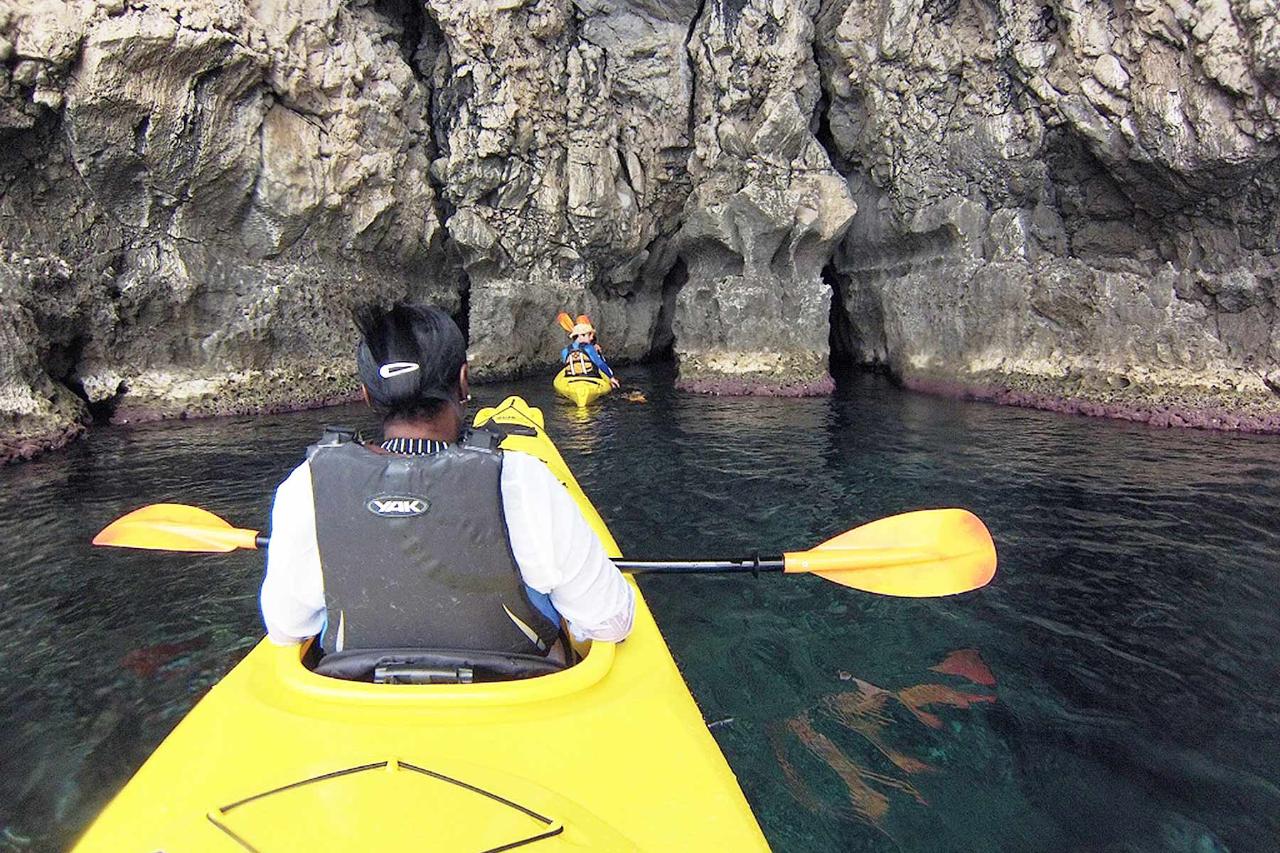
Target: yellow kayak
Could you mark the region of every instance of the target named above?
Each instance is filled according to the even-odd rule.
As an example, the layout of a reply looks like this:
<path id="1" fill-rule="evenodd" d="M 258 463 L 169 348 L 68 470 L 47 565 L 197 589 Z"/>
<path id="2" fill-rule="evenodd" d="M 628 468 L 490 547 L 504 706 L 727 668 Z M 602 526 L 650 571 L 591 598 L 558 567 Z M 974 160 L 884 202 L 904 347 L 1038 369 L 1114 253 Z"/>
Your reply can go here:
<path id="1" fill-rule="evenodd" d="M 586 406 L 593 401 L 609 392 L 612 386 L 608 378 L 598 375 L 587 376 L 570 374 L 567 366 L 559 371 L 553 381 L 553 388 L 561 395 L 574 402 L 580 407 Z"/>
<path id="2" fill-rule="evenodd" d="M 579 663 L 565 670 L 520 681 L 460 684 L 375 684 L 333 679 L 311 672 L 301 663 L 303 648 L 276 646 L 264 640 L 196 705 L 91 826 L 76 851 L 478 851 L 767 850 L 767 844 L 726 761 L 718 750 L 638 589 L 633 635 L 623 644 L 593 643 Z M 541 457 L 569 489 L 611 554 L 619 555 L 616 543 L 543 430 L 542 412 L 513 396 L 475 419 L 514 428 L 502 446 Z"/>

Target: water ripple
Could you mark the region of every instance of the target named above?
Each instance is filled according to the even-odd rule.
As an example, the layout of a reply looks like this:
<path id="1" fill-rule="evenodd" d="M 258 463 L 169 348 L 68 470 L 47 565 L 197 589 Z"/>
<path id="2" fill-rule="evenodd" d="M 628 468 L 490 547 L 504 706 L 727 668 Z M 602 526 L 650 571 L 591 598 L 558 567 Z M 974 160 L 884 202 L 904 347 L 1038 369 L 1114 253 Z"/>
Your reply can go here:
<path id="1" fill-rule="evenodd" d="M 1000 546 L 1001 568 L 994 584 L 981 592 L 935 601 L 868 596 L 811 578 L 651 577 L 642 583 L 672 649 L 776 850 L 1271 850 L 1280 834 L 1280 583 L 1280 440 L 1176 431 L 921 397 L 868 378 L 844 377 L 834 400 L 733 400 L 677 394 L 662 371 L 629 370 L 623 383 L 643 390 L 648 403 L 611 399 L 583 414 L 561 404 L 543 382 L 480 387 L 480 405 L 519 391 L 544 408 L 552 434 L 626 550 L 635 557 L 736 556 L 803 548 L 872 518 L 923 507 L 964 505 L 984 518 Z M 106 521 L 139 504 L 170 500 L 203 505 L 242 526 L 265 526 L 272 491 L 325 422 L 370 426 L 368 413 L 353 408 L 275 417 L 224 419 L 101 432 L 64 452 L 0 472 L 0 530 L 11 556 L 0 579 L 0 676 L 1 832 L 39 849 L 64 846 L 194 702 L 257 638 L 261 555 L 171 556 L 91 549 L 86 542 Z M 836 718 L 822 709 L 848 708 L 860 682 L 906 697 L 938 697 L 959 704 Z M 941 662 L 978 657 L 996 685 L 974 686 Z M 935 768 L 906 781 L 886 756 Z M 872 793 L 885 799 L 874 823 L 865 818 Z M 848 806 L 856 790 L 864 811 Z"/>

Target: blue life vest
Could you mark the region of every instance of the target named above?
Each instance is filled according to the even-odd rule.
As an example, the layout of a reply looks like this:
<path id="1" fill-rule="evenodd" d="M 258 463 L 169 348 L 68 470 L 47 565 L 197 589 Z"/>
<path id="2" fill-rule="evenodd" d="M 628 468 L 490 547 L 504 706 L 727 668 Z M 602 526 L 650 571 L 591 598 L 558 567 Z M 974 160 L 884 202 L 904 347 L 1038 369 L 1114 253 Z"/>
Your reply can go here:
<path id="1" fill-rule="evenodd" d="M 561 350 L 561 361 L 567 363 L 574 352 L 584 354 L 597 369 L 607 377 L 612 378 L 614 374 L 594 344 L 589 343 L 585 344 L 575 341 Z"/>

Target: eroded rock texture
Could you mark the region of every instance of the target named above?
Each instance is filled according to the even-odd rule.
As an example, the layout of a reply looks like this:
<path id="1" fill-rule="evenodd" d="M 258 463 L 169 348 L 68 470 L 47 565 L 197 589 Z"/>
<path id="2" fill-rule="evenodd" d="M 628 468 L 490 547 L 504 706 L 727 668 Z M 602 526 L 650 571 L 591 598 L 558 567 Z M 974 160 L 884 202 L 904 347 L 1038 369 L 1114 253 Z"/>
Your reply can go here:
<path id="1" fill-rule="evenodd" d="M 836 256 L 833 273 L 850 320 L 844 343 L 859 359 L 886 363 L 911 384 L 1024 403 L 1169 423 L 1274 429 L 1280 425 L 1274 372 L 1280 359 L 1277 205 L 1280 104 L 1280 40 L 1275 3 L 1241 1 L 1100 3 L 1071 0 L 1047 4 L 859 0 L 827 8 L 819 27 L 819 53 L 830 94 L 830 139 L 862 211 Z"/>
<path id="2" fill-rule="evenodd" d="M 454 312 L 469 331 L 474 370 L 482 378 L 548 369 L 562 338 L 552 319 L 559 310 L 591 313 L 613 360 L 674 352 L 685 387 L 718 392 L 816 393 L 829 388 L 828 354 L 886 366 L 912 386 L 1154 421 L 1256 429 L 1280 427 L 1276 196 L 1280 185 L 1280 17 L 1272 0 L 979 2 L 975 0 L 473 0 L 0 0 L 0 458 L 58 445 L 95 420 L 256 410 L 321 403 L 350 395 L 351 305 L 365 299 L 434 301 Z"/>
<path id="3" fill-rule="evenodd" d="M 549 371 L 564 340 L 553 319 L 559 310 L 591 313 L 613 357 L 636 358 L 648 354 L 658 333 L 662 277 L 673 262 L 665 249 L 688 191 L 687 163 L 691 75 L 683 46 L 697 7 L 689 3 L 612 4 L 595 0 L 477 3 L 430 0 L 429 9 L 443 40 L 433 70 L 436 102 L 432 117 L 440 154 L 432 166 L 451 212 L 445 225 L 462 258 L 469 284 L 470 334 L 473 371 L 480 377 L 516 374 L 535 365 Z"/>
<path id="4" fill-rule="evenodd" d="M 697 71 L 695 151 L 689 166 L 696 186 L 687 200 L 679 241 L 689 280 L 677 295 L 674 329 L 684 386 L 703 390 L 770 391 L 801 394 L 831 390 L 828 359 L 830 290 L 821 273 L 856 209 L 846 186 L 810 128 L 821 92 L 811 48 L 817 1 L 726 0 L 715 14 L 701 17 L 689 46 Z"/>
<path id="5" fill-rule="evenodd" d="M 263 1 L 248 4 L 33 2 L 0 4 L 0 182 L 1 286 L 3 293 L 0 411 L 5 415 L 6 455 L 23 455 L 74 434 L 89 422 L 95 406 L 121 420 L 179 413 L 221 413 L 315 404 L 351 395 L 349 307 L 355 299 L 413 297 L 459 307 L 457 281 L 438 274 L 443 251 L 437 199 L 427 177 L 432 151 L 427 119 L 430 91 L 406 60 L 406 26 L 395 5 Z"/>

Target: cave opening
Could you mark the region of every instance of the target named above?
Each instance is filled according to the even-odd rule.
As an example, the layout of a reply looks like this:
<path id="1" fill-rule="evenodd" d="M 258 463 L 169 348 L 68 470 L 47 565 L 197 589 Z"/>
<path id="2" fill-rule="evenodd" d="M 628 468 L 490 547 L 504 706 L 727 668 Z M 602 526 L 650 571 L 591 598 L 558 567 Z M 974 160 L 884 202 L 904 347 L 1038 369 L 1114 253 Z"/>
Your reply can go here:
<path id="1" fill-rule="evenodd" d="M 688 269 L 683 257 L 679 257 L 663 278 L 661 293 L 661 302 L 652 337 L 647 361 L 668 362 L 675 360 L 675 351 L 674 318 L 677 296 L 689 279 Z"/>
<path id="2" fill-rule="evenodd" d="M 53 381 L 64 386 L 84 402 L 93 425 L 109 424 L 122 398 L 127 392 L 127 385 L 122 381 L 110 396 L 97 400 L 91 399 L 79 372 L 80 363 L 86 340 L 83 336 L 78 336 L 65 343 L 52 345 L 45 355 L 45 370 Z"/>
<path id="3" fill-rule="evenodd" d="M 420 79 L 429 76 L 430 68 L 424 68 L 420 62 L 420 49 L 423 45 L 423 38 L 434 24 L 427 16 L 424 4 L 415 0 L 377 0 L 372 6 L 373 11 L 400 29 L 398 36 L 393 36 L 404 60 Z"/>
<path id="4" fill-rule="evenodd" d="M 852 298 L 851 285 L 847 276 L 839 273 L 832 262 L 823 268 L 823 281 L 831 288 L 831 299 L 829 329 L 829 371 L 837 380 L 857 374 L 873 374 L 897 381 L 888 364 L 886 345 L 883 339 L 883 321 L 876 304 L 869 305 Z M 864 316 L 858 312 L 864 309 L 869 312 Z"/>
<path id="5" fill-rule="evenodd" d="M 829 333 L 830 366 L 834 374 L 837 369 L 847 369 L 858 362 L 857 335 L 846 304 L 846 288 L 842 277 L 834 269 L 833 265 L 828 264 L 822 271 L 822 279 L 831 289 Z"/>

